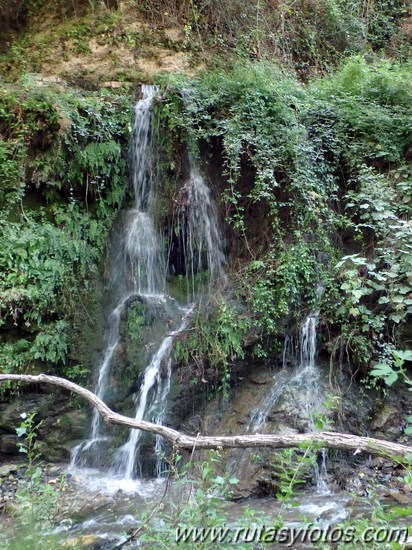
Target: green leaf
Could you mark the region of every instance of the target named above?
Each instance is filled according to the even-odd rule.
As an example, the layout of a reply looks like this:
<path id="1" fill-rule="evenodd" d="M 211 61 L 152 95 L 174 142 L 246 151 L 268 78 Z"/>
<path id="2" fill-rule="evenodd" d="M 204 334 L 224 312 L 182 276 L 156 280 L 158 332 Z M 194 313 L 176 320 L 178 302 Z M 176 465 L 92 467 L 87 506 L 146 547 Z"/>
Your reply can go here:
<path id="1" fill-rule="evenodd" d="M 27 433 L 27 428 L 25 427 L 18 427 L 17 429 L 16 427 L 16 432 L 18 436 L 18 437 L 22 437 L 23 435 Z"/>
<path id="2" fill-rule="evenodd" d="M 390 317 L 390 319 L 394 321 L 395 323 L 399 323 L 404 317 L 403 315 L 391 314 Z"/>
<path id="3" fill-rule="evenodd" d="M 397 373 L 394 371 L 385 378 L 385 382 L 388 386 L 392 386 L 398 379 L 398 373 Z"/>
<path id="4" fill-rule="evenodd" d="M 225 483 L 225 478 L 221 476 L 217 476 L 214 481 L 218 485 L 224 485 Z"/>
<path id="5" fill-rule="evenodd" d="M 404 517 L 408 517 L 412 516 L 412 507 L 410 506 L 408 507 L 403 508 L 399 507 L 394 507 L 393 506 L 392 511 L 395 512 L 397 516 Z"/>
<path id="6" fill-rule="evenodd" d="M 324 424 L 322 420 L 318 419 L 316 420 L 315 420 L 314 424 L 316 429 L 321 430 L 324 428 Z"/>
<path id="7" fill-rule="evenodd" d="M 393 355 L 403 361 L 412 361 L 412 350 L 406 350 L 402 351 L 395 351 Z"/>
<path id="8" fill-rule="evenodd" d="M 393 371 L 393 370 L 390 366 L 385 363 L 380 363 L 373 366 L 375 367 L 371 370 L 370 374 L 374 376 L 380 377 L 390 375 Z"/>

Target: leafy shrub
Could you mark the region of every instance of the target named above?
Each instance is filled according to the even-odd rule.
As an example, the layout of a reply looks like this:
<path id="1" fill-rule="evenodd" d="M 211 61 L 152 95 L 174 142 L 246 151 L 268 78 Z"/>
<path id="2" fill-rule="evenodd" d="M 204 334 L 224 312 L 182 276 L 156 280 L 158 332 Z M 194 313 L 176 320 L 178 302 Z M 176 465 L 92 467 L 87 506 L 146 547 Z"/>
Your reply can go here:
<path id="1" fill-rule="evenodd" d="M 346 347 L 355 363 L 365 365 L 387 345 L 395 345 L 402 333 L 400 327 L 410 317 L 410 207 L 408 155 L 411 149 L 411 135 L 407 129 L 410 119 L 410 90 L 407 66 L 386 62 L 368 63 L 359 57 L 347 60 L 334 75 L 313 82 L 305 88 L 288 75 L 267 63 L 239 65 L 231 71 L 208 73 L 194 79 L 175 77 L 168 80 L 164 98 L 158 114 L 180 142 L 212 145 L 208 150 L 214 162 L 218 149 L 224 176 L 220 182 L 221 206 L 237 240 L 236 251 L 242 259 L 242 270 L 232 275 L 237 281 L 236 294 L 244 303 L 262 335 L 284 334 L 285 323 L 293 326 L 305 313 L 322 308 L 330 330 L 331 342 L 351 342 Z"/>
<path id="2" fill-rule="evenodd" d="M 0 325 L 19 336 L 22 340 L 10 342 L 5 335 L 0 338 L 0 352 L 4 359 L 1 368 L 9 370 L 23 370 L 44 364 L 61 368 L 65 364 L 68 372 L 81 372 L 82 368 L 70 371 L 70 353 L 73 335 L 73 316 L 90 288 L 105 250 L 108 231 L 126 193 L 126 164 L 123 152 L 128 139 L 130 112 L 129 98 L 119 95 L 111 95 L 105 91 L 87 94 L 74 90 L 41 87 L 28 81 L 24 87 L 5 86 L 0 93 L 0 173 L 3 177 L 0 189 L 0 221 L 1 233 L 0 258 Z M 11 355 L 21 349 L 18 359 Z"/>

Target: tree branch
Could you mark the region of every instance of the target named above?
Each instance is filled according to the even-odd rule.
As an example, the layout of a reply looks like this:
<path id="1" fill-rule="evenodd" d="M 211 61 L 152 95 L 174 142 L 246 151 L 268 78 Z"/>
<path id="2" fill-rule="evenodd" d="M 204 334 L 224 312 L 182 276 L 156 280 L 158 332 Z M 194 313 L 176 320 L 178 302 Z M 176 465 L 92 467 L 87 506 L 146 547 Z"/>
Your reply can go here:
<path id="1" fill-rule="evenodd" d="M 99 398 L 92 392 L 70 381 L 59 377 L 42 374 L 36 376 L 32 375 L 0 374 L 0 383 L 6 381 L 47 384 L 58 386 L 75 393 L 84 398 L 97 409 L 106 423 L 126 426 L 130 428 L 143 430 L 162 437 L 175 446 L 188 449 L 243 448 L 269 447 L 275 449 L 300 447 L 300 445 L 313 443 L 326 448 L 365 452 L 369 454 L 392 458 L 404 459 L 412 454 L 412 447 L 394 442 L 334 432 L 322 432 L 298 434 L 272 435 L 260 434 L 228 436 L 204 436 L 199 434 L 195 437 L 187 435 L 171 428 L 145 421 L 139 421 L 114 412 Z"/>

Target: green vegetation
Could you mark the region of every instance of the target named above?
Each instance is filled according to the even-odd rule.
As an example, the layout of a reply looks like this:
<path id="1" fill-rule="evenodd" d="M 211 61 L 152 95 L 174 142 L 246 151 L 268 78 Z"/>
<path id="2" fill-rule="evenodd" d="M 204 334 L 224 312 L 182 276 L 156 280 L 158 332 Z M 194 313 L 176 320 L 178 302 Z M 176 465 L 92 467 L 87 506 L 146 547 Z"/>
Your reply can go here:
<path id="1" fill-rule="evenodd" d="M 20 480 L 16 495 L 18 504 L 14 507 L 13 516 L 14 520 L 18 522 L 19 528 L 12 536 L 7 536 L 7 530 L 0 533 L 0 546 L 5 550 L 12 550 L 22 548 L 30 548 L 34 550 L 44 550 L 57 546 L 56 536 L 50 533 L 56 522 L 56 518 L 61 511 L 61 491 L 64 485 L 64 479 L 60 477 L 58 485 L 53 485 L 45 483 L 42 478 L 42 467 L 36 445 L 37 432 L 43 423 L 35 420 L 36 413 L 21 413 L 22 421 L 16 432 L 21 441 L 19 445 L 20 452 L 25 454 L 27 458 L 27 464 L 23 466 L 25 470 L 24 477 Z"/>
<path id="2" fill-rule="evenodd" d="M 246 3 L 240 0 L 232 0 L 222 3 L 215 0 L 205 3 L 194 0 L 157 0 L 142 3 L 141 12 L 153 22 L 166 21 L 181 25 L 184 32 L 183 46 L 191 49 L 213 63 L 219 53 L 231 57 L 235 55 L 245 59 L 276 59 L 294 69 L 304 78 L 316 71 L 328 69 L 345 55 L 390 50 L 404 60 L 410 53 L 410 39 L 407 28 L 401 25 L 410 13 L 410 7 L 405 0 L 380 0 L 376 2 L 361 0 L 305 0 L 300 2 L 261 0 L 254 0 Z M 207 56 L 212 48 L 214 52 L 213 61 Z"/>
<path id="3" fill-rule="evenodd" d="M 215 161 L 218 148 L 224 176 L 219 184 L 227 221 L 231 224 L 235 243 L 232 255 L 241 261 L 241 270 L 233 269 L 232 279 L 238 281 L 233 293 L 241 303 L 242 317 L 248 309 L 248 321 L 230 323 L 233 332 L 227 339 L 240 341 L 251 322 L 262 337 L 282 335 L 287 325 L 311 311 L 320 309 L 329 334 L 326 344 L 332 351 L 340 346 L 346 349 L 353 364 L 363 369 L 402 342 L 404 328 L 412 312 L 410 166 L 411 136 L 407 128 L 411 118 L 410 66 L 387 62 L 367 63 L 362 57 L 350 58 L 333 76 L 313 81 L 306 88 L 279 69 L 265 63 L 246 64 L 228 72 L 209 72 L 191 80 L 186 77 L 169 78 L 158 114 L 176 141 L 200 144 Z M 203 356 L 214 357 L 216 337 L 206 354 L 203 335 L 189 345 L 192 351 L 201 350 Z"/>
<path id="4" fill-rule="evenodd" d="M 69 369 L 73 366 L 70 356 L 72 345 L 77 336 L 74 330 L 80 304 L 93 292 L 93 278 L 99 277 L 98 266 L 106 247 L 107 234 L 117 210 L 123 202 L 127 186 L 125 154 L 131 116 L 129 99 L 121 94 L 115 95 L 107 91 L 86 94 L 76 90 L 57 87 L 44 87 L 26 80 L 19 86 L 4 86 L 0 93 L 0 170 L 1 176 L 0 199 L 1 208 L 0 217 L 1 236 L 0 251 L 0 345 L 1 369 L 6 372 L 29 372 L 34 370 Z"/>
<path id="5" fill-rule="evenodd" d="M 235 307 L 220 296 L 209 302 L 206 307 L 199 308 L 192 317 L 191 325 L 182 338 L 175 343 L 174 354 L 176 359 L 186 365 L 190 360 L 194 361 L 198 380 L 205 379 L 205 375 L 215 380 L 217 384 L 217 389 L 221 390 L 224 396 L 228 396 L 230 387 L 230 371 L 229 362 L 239 358 L 243 358 L 245 354 L 243 347 L 242 338 L 249 326 L 250 320 L 246 317 L 241 317 Z"/>
<path id="6" fill-rule="evenodd" d="M 99 308 L 107 239 L 117 212 L 127 201 L 127 145 L 132 117 L 131 96 L 124 91 L 87 91 L 65 85 L 46 85 L 36 73 L 58 76 L 90 88 L 104 81 L 160 82 L 161 92 L 154 106 L 153 137 L 161 153 L 155 168 L 161 196 L 155 207 L 156 224 L 163 231 L 165 250 L 181 238 L 175 204 L 187 173 L 187 151 L 196 155 L 212 186 L 225 226 L 229 285 L 204 298 L 174 345 L 174 359 L 189 371 L 187 378 L 200 387 L 205 382 L 229 398 L 232 367 L 241 361 L 277 358 L 285 335 L 295 336 L 305 315 L 319 311 L 318 349 L 330 355 L 331 371 L 347 365 L 360 379 L 370 377 L 369 386 L 385 395 L 397 384 L 411 386 L 412 240 L 412 101 L 411 76 L 412 12 L 407 0 L 208 1 L 186 0 L 125 1 L 5 0 L 0 30 L 0 142 L 0 372 L 26 373 L 51 372 L 79 380 L 90 374 L 84 358 L 87 325 L 95 322 L 93 307 Z M 197 463 L 172 468 L 176 483 L 182 484 L 181 501 L 142 519 L 141 542 L 165 547 L 174 527 L 219 527 L 229 520 L 224 499 L 234 481 L 218 474 L 219 453 Z M 28 458 L 26 481 L 19 486 L 16 516 L 24 528 L 23 539 L 6 541 L 6 548 L 46 548 L 60 544 L 40 534 L 54 527 L 60 494 L 42 481 L 34 441 L 39 426 L 31 413 L 16 431 L 25 441 L 21 448 Z M 282 506 L 274 526 L 282 527 L 285 512 L 317 459 L 317 446 L 273 454 L 270 476 Z M 126 365 L 123 380 L 132 390 L 139 358 L 147 353 L 144 330 L 151 336 L 157 329 L 146 319 L 143 304 L 131 301 L 122 321 L 121 355 Z M 341 525 L 361 533 L 366 525 L 390 526 L 412 510 L 395 506 L 389 513 L 372 494 L 368 519 L 348 519 Z M 183 267 L 179 263 L 170 277 L 170 293 L 182 301 L 189 293 Z M 412 433 L 412 416 L 407 416 L 398 438 L 407 443 Z M 407 461 L 398 482 L 411 485 L 411 464 Z M 197 273 L 192 287 L 203 288 L 208 273 Z M 314 416 L 315 429 L 328 429 L 329 419 Z M 249 516 L 248 523 L 260 525 L 261 519 Z M 165 67 L 169 75 L 154 76 Z M 179 74 L 180 66 L 194 71 Z"/>

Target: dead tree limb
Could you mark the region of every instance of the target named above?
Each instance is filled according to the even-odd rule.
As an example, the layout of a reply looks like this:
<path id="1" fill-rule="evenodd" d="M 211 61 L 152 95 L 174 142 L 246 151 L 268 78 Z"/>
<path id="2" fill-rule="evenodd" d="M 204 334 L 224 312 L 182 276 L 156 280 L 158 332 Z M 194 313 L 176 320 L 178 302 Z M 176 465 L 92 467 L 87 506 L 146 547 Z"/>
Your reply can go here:
<path id="1" fill-rule="evenodd" d="M 274 449 L 289 448 L 294 448 L 307 444 L 315 444 L 321 447 L 351 451 L 361 451 L 369 454 L 401 460 L 412 455 L 412 447 L 394 442 L 334 432 L 320 432 L 312 433 L 272 435 L 262 434 L 227 436 L 204 436 L 199 434 L 195 437 L 187 435 L 171 428 L 145 421 L 136 420 L 114 412 L 99 398 L 92 392 L 72 382 L 62 378 L 43 374 L 37 375 L 24 375 L 0 374 L 0 383 L 6 381 L 46 384 L 50 384 L 64 388 L 81 396 L 97 409 L 106 423 L 126 426 L 130 428 L 143 430 L 162 437 L 176 447 L 190 449 L 243 448 L 269 447 Z"/>

